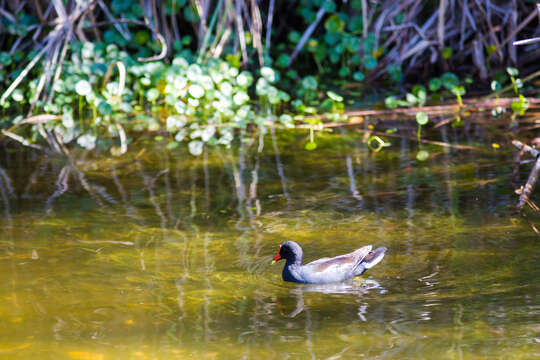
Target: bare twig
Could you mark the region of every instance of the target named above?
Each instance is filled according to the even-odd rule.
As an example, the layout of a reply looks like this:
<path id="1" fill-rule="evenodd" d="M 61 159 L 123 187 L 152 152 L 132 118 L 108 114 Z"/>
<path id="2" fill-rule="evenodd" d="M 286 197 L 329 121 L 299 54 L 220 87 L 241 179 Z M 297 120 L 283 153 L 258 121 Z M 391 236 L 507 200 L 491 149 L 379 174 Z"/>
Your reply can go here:
<path id="1" fill-rule="evenodd" d="M 522 149 L 528 152 L 536 158 L 536 162 L 532 169 L 528 178 L 527 182 L 520 192 L 520 196 L 518 206 L 519 209 L 522 209 L 524 205 L 529 199 L 529 197 L 532 192 L 537 181 L 538 176 L 540 171 L 540 152 L 533 148 L 514 139 L 511 143 L 519 149 L 522 150 Z"/>
<path id="2" fill-rule="evenodd" d="M 305 31 L 299 42 L 295 48 L 289 59 L 288 66 L 290 66 L 296 57 L 300 52 L 311 35 L 317 26 L 318 24 L 322 19 L 326 11 L 324 7 L 321 7 L 317 13 L 315 21 L 311 24 L 310 25 Z"/>
<path id="3" fill-rule="evenodd" d="M 268 55 L 270 50 L 271 36 L 271 32 L 273 20 L 274 7 L 275 5 L 275 0 L 270 0 L 269 3 L 268 15 L 266 27 L 266 39 L 265 44 L 266 52 Z"/>
<path id="4" fill-rule="evenodd" d="M 6 136 L 20 143 L 25 146 L 33 148 L 39 150 L 45 150 L 42 146 L 28 142 L 27 140 L 20 136 L 5 130 L 1 130 L 1 133 Z"/>

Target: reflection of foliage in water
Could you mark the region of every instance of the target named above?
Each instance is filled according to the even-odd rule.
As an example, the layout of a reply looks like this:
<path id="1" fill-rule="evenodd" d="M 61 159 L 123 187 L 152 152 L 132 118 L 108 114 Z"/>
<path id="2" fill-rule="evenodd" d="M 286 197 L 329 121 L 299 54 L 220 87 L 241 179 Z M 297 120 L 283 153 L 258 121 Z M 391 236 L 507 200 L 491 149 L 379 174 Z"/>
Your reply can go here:
<path id="1" fill-rule="evenodd" d="M 69 353 L 106 354 L 106 358 L 140 354 L 161 358 L 209 357 L 238 358 L 238 353 L 250 358 L 302 357 L 311 351 L 318 359 L 336 355 L 399 358 L 419 355 L 427 358 L 505 356 L 530 353 L 536 320 L 530 312 L 537 304 L 533 287 L 537 274 L 537 245 L 526 224 L 514 216 L 510 207 L 516 200 L 508 183 L 512 159 L 506 153 L 478 153 L 442 152 L 422 163 L 415 162 L 414 145 L 406 143 L 373 156 L 355 133 L 321 135 L 318 153 L 302 151 L 303 134 L 290 134 L 244 142 L 239 147 L 204 153 L 197 160 L 186 155 L 186 149 L 144 148 L 113 160 L 80 153 L 72 162 L 22 153 L 4 153 L 0 160 L 12 190 L 3 185 L 2 211 L 11 215 L 0 220 L 0 277 L 2 281 L 0 313 L 8 320 L 0 333 L 8 350 L 29 343 L 16 353 L 25 359 L 38 351 L 49 351 L 60 358 Z M 368 242 L 387 246 L 389 251 L 383 262 L 352 285 L 351 290 L 317 291 L 280 281 L 281 268 L 268 266 L 279 242 L 291 238 L 304 245 L 306 260 L 343 253 Z M 365 279 L 377 281 L 386 292 L 373 289 L 357 290 Z M 13 167 L 19 156 L 24 156 L 27 167 Z M 40 342 L 25 341 L 26 336 L 39 336 Z"/>

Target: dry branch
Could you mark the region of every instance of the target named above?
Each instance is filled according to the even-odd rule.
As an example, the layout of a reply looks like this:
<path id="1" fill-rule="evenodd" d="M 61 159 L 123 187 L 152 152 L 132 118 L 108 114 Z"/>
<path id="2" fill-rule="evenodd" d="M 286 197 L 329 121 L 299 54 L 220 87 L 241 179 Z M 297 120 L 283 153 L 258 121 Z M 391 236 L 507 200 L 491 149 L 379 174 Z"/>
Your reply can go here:
<path id="1" fill-rule="evenodd" d="M 540 152 L 537 150 L 517 140 L 513 140 L 512 144 L 520 150 L 530 153 L 534 157 L 536 158 L 535 164 L 532 169 L 528 178 L 527 182 L 523 188 L 519 191 L 520 196 L 518 206 L 519 209 L 522 209 L 529 199 L 531 193 L 537 181 L 538 176 L 540 172 Z"/>

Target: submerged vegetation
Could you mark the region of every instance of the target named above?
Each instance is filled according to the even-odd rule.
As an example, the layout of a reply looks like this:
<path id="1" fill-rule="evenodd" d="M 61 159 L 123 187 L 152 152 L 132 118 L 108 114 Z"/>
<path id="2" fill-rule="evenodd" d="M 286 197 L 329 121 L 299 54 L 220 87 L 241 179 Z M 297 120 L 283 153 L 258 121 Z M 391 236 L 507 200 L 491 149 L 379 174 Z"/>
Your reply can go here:
<path id="1" fill-rule="evenodd" d="M 537 44 L 519 48 L 512 45 L 513 40 L 534 36 L 538 17 L 532 1 L 451 2 L 447 1 L 316 1 L 178 0 L 159 2 L 150 0 L 105 2 L 101 0 L 7 2 L 2 4 L 0 68 L 0 104 L 3 110 L 0 126 L 4 135 L 35 148 L 44 141 L 54 150 L 65 153 L 67 144 L 75 143 L 88 150 L 102 145 L 114 154 L 124 153 L 134 133 L 142 131 L 154 133 L 158 140 L 167 139 L 170 149 L 185 141 L 192 155 L 201 154 L 204 145 L 230 144 L 236 135 L 254 126 L 263 129 L 277 125 L 289 128 L 301 125 L 310 130 L 306 150 L 316 149 L 315 131 L 321 129 L 322 121 L 337 122 L 346 119 L 345 105 L 355 105 L 356 100 L 369 97 L 371 102 L 384 102 L 387 108 L 423 107 L 428 103 L 454 101 L 462 108 L 465 93 L 514 91 L 519 100 L 511 102 L 511 110 L 522 115 L 529 106 L 525 94 L 537 95 L 535 88 L 525 89 L 517 67 L 529 74 L 539 59 Z M 429 114 L 417 112 L 418 140 Z M 374 83 L 382 85 L 388 90 L 373 88 Z M 379 150 L 386 142 L 380 139 Z"/>

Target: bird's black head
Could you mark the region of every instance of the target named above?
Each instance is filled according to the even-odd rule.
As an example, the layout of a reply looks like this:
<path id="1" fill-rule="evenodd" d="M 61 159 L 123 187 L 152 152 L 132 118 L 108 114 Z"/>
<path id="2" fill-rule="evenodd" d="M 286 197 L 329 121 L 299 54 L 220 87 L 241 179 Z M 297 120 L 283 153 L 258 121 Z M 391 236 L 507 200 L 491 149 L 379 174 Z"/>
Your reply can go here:
<path id="1" fill-rule="evenodd" d="M 292 241 L 288 241 L 279 245 L 279 249 L 277 254 L 273 259 L 272 264 L 282 259 L 286 259 L 288 263 L 291 261 L 294 262 L 299 262 L 301 263 L 303 255 L 302 248 L 296 242 Z"/>

